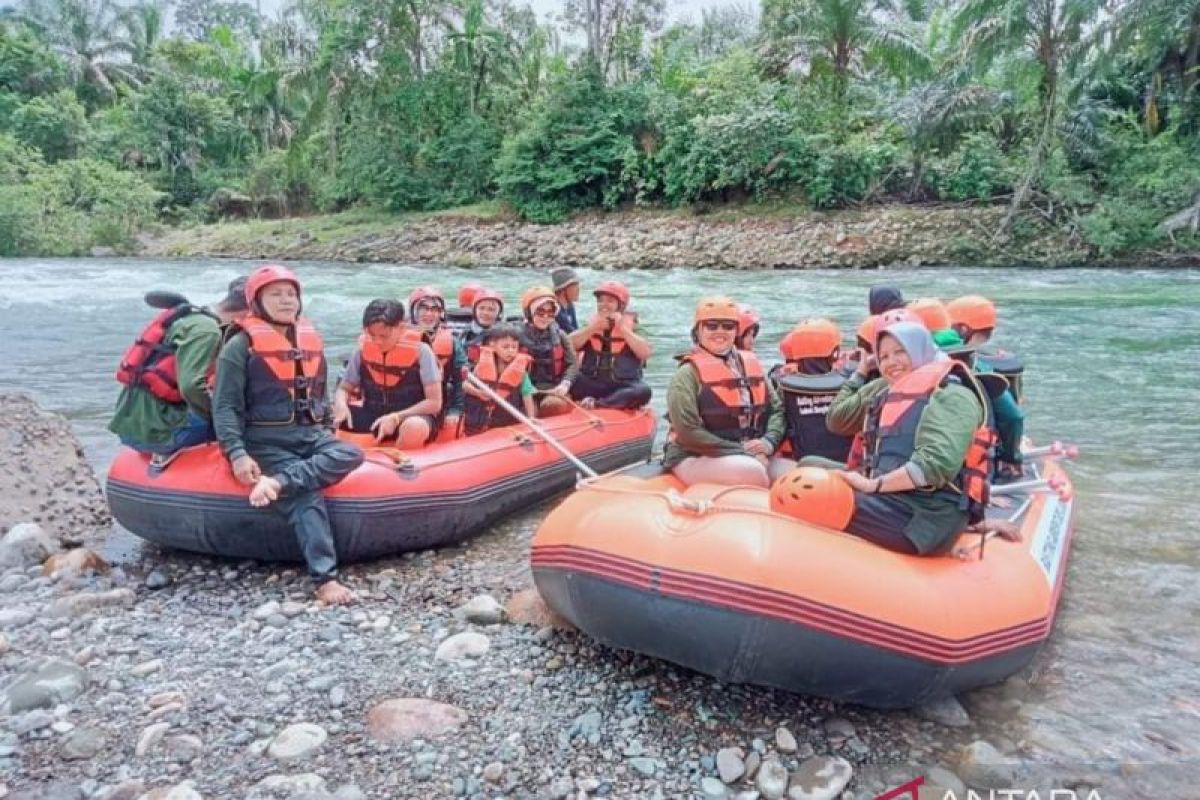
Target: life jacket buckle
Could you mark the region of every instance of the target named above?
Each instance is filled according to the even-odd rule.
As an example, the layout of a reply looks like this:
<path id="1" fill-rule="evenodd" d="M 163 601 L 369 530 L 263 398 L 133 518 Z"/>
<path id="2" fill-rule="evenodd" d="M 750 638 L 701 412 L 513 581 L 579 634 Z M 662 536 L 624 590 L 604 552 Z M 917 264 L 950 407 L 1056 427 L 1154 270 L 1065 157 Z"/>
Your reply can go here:
<path id="1" fill-rule="evenodd" d="M 302 350 L 298 348 L 291 348 L 285 352 L 284 356 L 285 360 L 294 361 L 300 361 L 304 359 L 304 354 Z"/>

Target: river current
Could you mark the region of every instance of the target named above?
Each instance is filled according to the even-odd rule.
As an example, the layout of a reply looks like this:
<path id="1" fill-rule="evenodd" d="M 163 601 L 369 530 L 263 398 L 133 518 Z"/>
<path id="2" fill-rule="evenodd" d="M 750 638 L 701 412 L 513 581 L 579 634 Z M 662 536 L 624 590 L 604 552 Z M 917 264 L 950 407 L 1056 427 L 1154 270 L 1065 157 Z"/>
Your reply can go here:
<path id="1" fill-rule="evenodd" d="M 1200 446 L 1200 270 L 1042 270 L 938 268 L 888 271 L 726 272 L 703 270 L 636 271 L 621 274 L 657 350 L 647 374 L 660 409 L 674 354 L 686 347 L 692 304 L 701 294 L 723 292 L 756 306 L 765 317 L 758 349 L 771 362 L 777 341 L 798 319 L 822 314 L 839 322 L 847 339 L 864 315 L 867 287 L 878 282 L 894 283 L 910 298 L 983 293 L 997 301 L 1002 316 L 997 341 L 1026 359 L 1027 431 L 1038 443 L 1058 439 L 1078 444 L 1083 455 L 1070 469 L 1077 492 L 1077 526 L 1067 585 L 1054 636 L 1026 682 L 974 693 L 966 702 L 978 724 L 996 736 L 1027 743 L 1069 771 L 1119 772 L 1182 792 L 1179 797 L 1200 797 L 1200 551 L 1197 546 L 1200 492 L 1196 453 Z M 117 389 L 112 375 L 123 350 L 152 313 L 140 300 L 146 289 L 171 289 L 201 304 L 216 300 L 229 280 L 250 266 L 249 262 L 205 260 L 155 261 L 132 259 L 0 260 L 0 389 L 30 391 L 43 406 L 69 417 L 99 475 L 117 449 L 105 427 Z M 436 284 L 452 295 L 468 279 L 498 288 L 514 306 L 521 289 L 547 279 L 535 271 L 302 263 L 295 265 L 305 282 L 305 310 L 319 325 L 334 356 L 346 353 L 357 335 L 360 310 L 373 296 L 405 296 L 414 285 Z M 592 307 L 586 290 L 605 274 L 583 270 L 582 318 Z M 532 512 L 518 524 L 533 528 L 541 516 Z"/>

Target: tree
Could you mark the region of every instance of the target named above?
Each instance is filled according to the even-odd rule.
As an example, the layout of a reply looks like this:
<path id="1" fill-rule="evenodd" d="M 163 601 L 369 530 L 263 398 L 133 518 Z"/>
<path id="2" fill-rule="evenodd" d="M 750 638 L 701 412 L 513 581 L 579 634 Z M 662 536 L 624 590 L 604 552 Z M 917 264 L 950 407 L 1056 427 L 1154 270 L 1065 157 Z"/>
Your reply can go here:
<path id="1" fill-rule="evenodd" d="M 116 98 L 116 84 L 123 83 L 139 84 L 130 57 L 133 48 L 126 34 L 122 9 L 110 0 L 27 0 L 16 17 L 32 28 L 37 34 L 71 69 L 77 83 L 85 84 L 101 99 L 110 101 Z"/>
<path id="2" fill-rule="evenodd" d="M 175 24 L 181 33 L 195 41 L 207 40 L 216 28 L 225 27 L 239 35 L 258 36 L 262 26 L 262 19 L 253 6 L 245 2 L 221 2 L 217 0 L 179 0 L 174 16 Z"/>
<path id="3" fill-rule="evenodd" d="M 569 28 L 584 32 L 586 39 L 588 56 L 596 65 L 606 82 L 618 60 L 624 77 L 627 77 L 628 62 L 640 49 L 644 33 L 657 31 L 661 26 L 666 0 L 567 0 L 564 12 L 564 20 Z"/>
<path id="4" fill-rule="evenodd" d="M 1115 35 L 1111 39 L 1110 54 L 1132 49 L 1149 72 L 1143 107 L 1147 128 L 1154 134 L 1162 127 L 1163 121 L 1160 108 L 1164 91 L 1172 90 L 1185 120 L 1192 129 L 1200 128 L 1200 0 L 1128 0 L 1117 7 L 1111 27 Z"/>
<path id="5" fill-rule="evenodd" d="M 129 54 L 133 64 L 144 69 L 148 68 L 155 49 L 164 36 L 165 16 L 169 4 L 168 0 L 142 0 L 122 13 L 122 21 L 126 31 L 125 37 L 129 47 Z"/>

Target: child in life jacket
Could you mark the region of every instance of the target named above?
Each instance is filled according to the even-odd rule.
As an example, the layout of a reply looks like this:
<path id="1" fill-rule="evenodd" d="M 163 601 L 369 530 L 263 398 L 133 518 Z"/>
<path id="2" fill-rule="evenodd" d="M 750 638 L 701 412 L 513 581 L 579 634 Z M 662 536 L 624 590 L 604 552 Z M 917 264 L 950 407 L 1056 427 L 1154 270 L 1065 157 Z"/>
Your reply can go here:
<path id="1" fill-rule="evenodd" d="M 466 355 L 469 369 L 478 362 L 480 349 L 487 332 L 503 318 L 504 305 L 502 296 L 494 290 L 481 286 L 472 296 L 471 317 L 469 324 L 462 332 L 459 337 Z"/>
<path id="2" fill-rule="evenodd" d="M 571 344 L 579 353 L 580 373 L 571 387 L 571 397 L 585 407 L 636 409 L 649 404 L 653 392 L 643 379 L 644 366 L 652 352 L 652 346 L 636 320 L 634 313 L 628 310 L 630 290 L 620 281 L 610 280 L 599 284 L 595 290 L 597 312 L 585 326 L 569 335 Z"/>
<path id="3" fill-rule="evenodd" d="M 418 327 L 437 358 L 443 381 L 443 406 L 437 420 L 437 428 L 446 425 L 457 429 L 463 408 L 463 398 L 462 377 L 468 366 L 466 354 L 461 342 L 444 323 L 445 313 L 445 301 L 439 289 L 431 286 L 422 286 L 413 290 L 408 297 L 409 317 L 413 325 Z"/>
<path id="4" fill-rule="evenodd" d="M 537 402 L 539 416 L 545 417 L 568 413 L 571 409 L 570 391 L 579 371 L 575 350 L 566 334 L 559 327 L 555 320 L 559 307 L 554 291 L 547 287 L 533 287 L 522 295 L 521 303 L 525 321 L 521 329 L 521 351 L 531 356 L 530 375 L 538 395 Z"/>
<path id="5" fill-rule="evenodd" d="M 342 480 L 363 462 L 363 453 L 357 446 L 337 440 L 329 430 L 330 415 L 326 397 L 327 366 L 321 337 L 309 320 L 302 316 L 301 284 L 293 272 L 282 266 L 270 265 L 257 268 L 247 279 L 246 298 L 250 311 L 224 346 L 218 359 L 213 407 L 215 434 L 237 480 L 251 489 L 249 501 L 252 506 L 269 508 L 284 517 L 294 532 L 321 601 L 341 605 L 353 601 L 353 593 L 337 580 L 337 554 L 329 517 L 321 490 Z"/>
<path id="6" fill-rule="evenodd" d="M 420 332 L 404 325 L 404 307 L 398 300 L 376 299 L 367 304 L 362 317 L 363 329 L 357 348 L 351 356 L 335 394 L 333 406 L 334 426 L 353 431 L 374 433 L 378 442 L 396 436 L 397 446 L 403 449 L 422 448 L 434 436 L 443 401 L 441 375 L 434 352 L 423 340 Z"/>
<path id="7" fill-rule="evenodd" d="M 478 360 L 471 374 L 501 397 L 510 405 L 520 410 L 531 419 L 536 417 L 535 390 L 528 371 L 531 360 L 528 355 L 520 352 L 520 333 L 516 328 L 505 325 L 491 327 L 485 334 L 481 342 Z M 517 420 L 486 392 L 467 380 L 465 387 L 465 433 L 469 436 L 494 428 L 516 424 Z"/>

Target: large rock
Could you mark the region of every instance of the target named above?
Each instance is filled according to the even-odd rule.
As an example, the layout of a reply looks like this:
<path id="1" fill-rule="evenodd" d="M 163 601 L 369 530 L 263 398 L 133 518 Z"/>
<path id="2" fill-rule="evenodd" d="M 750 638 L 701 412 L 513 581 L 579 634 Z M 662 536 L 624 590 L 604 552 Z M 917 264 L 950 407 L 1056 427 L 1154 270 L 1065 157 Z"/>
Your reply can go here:
<path id="1" fill-rule="evenodd" d="M 131 589 L 123 587 L 102 592 L 73 594 L 61 597 L 53 602 L 45 612 L 47 617 L 56 618 L 80 616 L 96 609 L 116 607 L 128 607 L 133 605 L 136 599 L 136 595 Z"/>
<path id="2" fill-rule="evenodd" d="M 328 738 L 327 732 L 318 725 L 310 723 L 297 723 L 289 726 L 279 733 L 272 741 L 267 751 L 269 756 L 283 763 L 297 762 L 305 759 L 319 750 Z"/>
<path id="3" fill-rule="evenodd" d="M 440 661 L 456 661 L 469 658 L 479 658 L 486 654 L 490 648 L 490 642 L 487 636 L 473 632 L 464 632 L 449 637 L 439 645 L 435 653 L 435 658 Z"/>
<path id="4" fill-rule="evenodd" d="M 852 777 L 853 770 L 849 762 L 839 757 L 825 756 L 818 756 L 809 759 L 802 763 L 796 773 L 792 776 L 788 794 L 789 800 L 832 800 L 839 796 Z"/>
<path id="5" fill-rule="evenodd" d="M 477 595 L 454 611 L 454 617 L 472 623 L 482 625 L 492 625 L 501 623 L 504 619 L 505 609 L 490 594 Z"/>
<path id="6" fill-rule="evenodd" d="M 505 613 L 510 622 L 517 624 L 533 626 L 540 629 L 549 626 L 564 630 L 568 630 L 572 628 L 571 624 L 550 609 L 535 588 L 529 588 L 517 592 L 510 597 L 505 607 Z"/>
<path id="7" fill-rule="evenodd" d="M 468 713 L 462 709 L 448 704 L 422 698 L 398 698 L 385 701 L 372 708 L 367 714 L 367 727 L 369 735 L 377 741 L 392 743 L 404 743 L 416 738 L 431 738 L 456 730 L 468 720 Z"/>
<path id="8" fill-rule="evenodd" d="M 36 523 L 21 523 L 12 527 L 0 540 L 0 569 L 23 568 L 39 564 L 56 552 L 58 548 L 56 543 L 46 530 Z"/>
<path id="9" fill-rule="evenodd" d="M 80 543 L 109 528 L 112 522 L 98 482 L 68 421 L 62 415 L 43 411 L 28 395 L 0 391 L 0 531 L 6 531 L 21 522 L 39 523 L 55 541 Z"/>
<path id="10" fill-rule="evenodd" d="M 87 671 L 75 663 L 49 658 L 30 671 L 21 675 L 6 689 L 0 702 L 0 711 L 7 713 L 17 713 L 37 708 L 46 708 L 69 702 L 82 693 L 87 686 Z"/>
<path id="11" fill-rule="evenodd" d="M 971 723 L 969 714 L 958 700 L 954 696 L 945 698 L 927 703 L 915 708 L 914 712 L 918 717 L 949 727 L 968 727 Z"/>
<path id="12" fill-rule="evenodd" d="M 968 787 L 979 789 L 996 789 L 1011 788 L 1016 781 L 1019 762 L 1002 754 L 987 741 L 978 740 L 963 748 L 957 767 L 957 774 Z"/>

